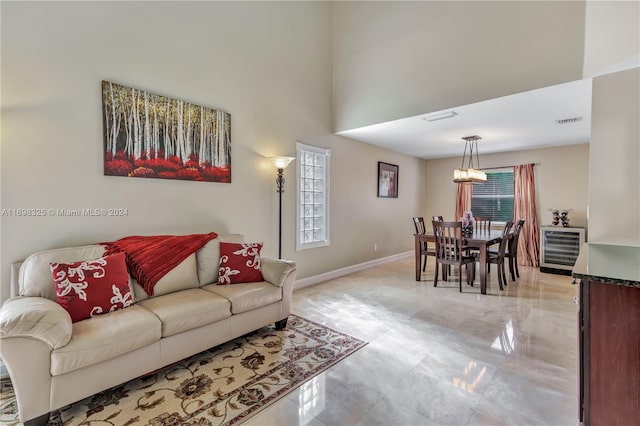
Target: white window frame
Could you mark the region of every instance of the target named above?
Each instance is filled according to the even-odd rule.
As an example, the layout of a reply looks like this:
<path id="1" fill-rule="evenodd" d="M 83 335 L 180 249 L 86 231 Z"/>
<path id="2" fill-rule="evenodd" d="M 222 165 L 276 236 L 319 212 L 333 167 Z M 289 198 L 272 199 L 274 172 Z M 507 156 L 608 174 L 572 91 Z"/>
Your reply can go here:
<path id="1" fill-rule="evenodd" d="M 297 184 L 296 215 L 296 251 L 314 248 L 330 246 L 330 223 L 329 216 L 330 208 L 329 204 L 330 178 L 330 164 L 331 150 L 312 146 L 298 142 L 296 143 L 297 153 L 296 167 L 297 171 L 296 180 Z M 301 236 L 302 231 L 301 227 L 303 203 L 303 186 L 304 169 L 303 171 L 304 164 L 303 160 L 305 152 L 322 155 L 325 157 L 324 184 L 323 192 L 324 198 L 324 239 L 311 242 L 303 242 Z"/>
<path id="2" fill-rule="evenodd" d="M 491 172 L 486 172 L 488 173 L 492 173 L 496 174 L 501 173 L 510 173 L 514 174 L 514 172 L 513 168 L 506 168 L 502 169 L 503 168 L 499 169 L 491 170 Z M 507 222 L 506 221 L 496 220 L 492 220 L 491 222 L 493 226 L 493 224 L 505 226 L 503 225 Z M 514 199 L 515 195 L 515 187 L 514 189 L 514 195 L 512 196 L 504 195 L 494 197 L 496 198 L 510 198 Z M 473 212 L 473 201 L 472 203 L 471 209 Z M 515 202 L 514 204 L 514 210 L 515 208 Z M 473 200 L 473 196 L 472 194 L 472 198 Z M 481 198 L 483 197 L 479 197 L 477 198 Z M 473 213 L 476 214 L 476 212 Z"/>

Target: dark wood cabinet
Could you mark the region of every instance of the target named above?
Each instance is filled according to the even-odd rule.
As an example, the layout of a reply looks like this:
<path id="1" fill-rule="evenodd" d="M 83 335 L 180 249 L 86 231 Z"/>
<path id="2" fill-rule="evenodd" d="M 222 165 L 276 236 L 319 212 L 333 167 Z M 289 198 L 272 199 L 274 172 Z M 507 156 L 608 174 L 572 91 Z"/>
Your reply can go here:
<path id="1" fill-rule="evenodd" d="M 580 421 L 588 426 L 625 426 L 638 425 L 640 421 L 640 288 L 586 279 L 582 279 L 580 283 L 579 338 L 580 370 Z"/>

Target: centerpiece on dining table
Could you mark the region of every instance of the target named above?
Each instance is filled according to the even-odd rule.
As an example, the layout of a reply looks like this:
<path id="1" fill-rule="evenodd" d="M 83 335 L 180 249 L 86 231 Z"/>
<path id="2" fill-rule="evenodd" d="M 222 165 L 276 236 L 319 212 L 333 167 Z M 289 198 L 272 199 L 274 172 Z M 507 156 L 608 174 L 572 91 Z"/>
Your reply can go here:
<path id="1" fill-rule="evenodd" d="M 472 211 L 464 211 L 463 215 L 461 219 L 462 225 L 462 234 L 468 236 L 472 235 L 475 222 L 475 220 Z"/>

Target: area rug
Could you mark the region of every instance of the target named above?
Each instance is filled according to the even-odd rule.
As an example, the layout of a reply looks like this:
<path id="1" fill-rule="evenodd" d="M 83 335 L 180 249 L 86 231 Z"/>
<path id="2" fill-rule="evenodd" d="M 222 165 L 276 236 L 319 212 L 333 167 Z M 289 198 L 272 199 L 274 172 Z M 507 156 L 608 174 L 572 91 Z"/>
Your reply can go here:
<path id="1" fill-rule="evenodd" d="M 145 376 L 130 381 L 60 409 L 57 415 L 52 415 L 49 424 L 69 426 L 78 425 L 152 425 L 230 425 L 240 423 L 310 379 L 364 346 L 366 342 L 301 317 L 290 315 L 287 329 L 279 331 L 266 327 L 219 346 L 210 349 Z M 18 425 L 17 410 L 10 381 L 5 380 L 1 382 L 0 423 L 8 425 Z"/>

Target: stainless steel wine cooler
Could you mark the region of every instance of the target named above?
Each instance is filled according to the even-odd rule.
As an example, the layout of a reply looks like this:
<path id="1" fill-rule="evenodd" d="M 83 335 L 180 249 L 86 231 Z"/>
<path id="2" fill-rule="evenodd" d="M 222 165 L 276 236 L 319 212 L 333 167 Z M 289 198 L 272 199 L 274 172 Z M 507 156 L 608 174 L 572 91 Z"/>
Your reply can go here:
<path id="1" fill-rule="evenodd" d="M 540 228 L 540 271 L 567 275 L 571 275 L 571 271 L 580 252 L 580 247 L 585 243 L 585 229 L 578 227 L 544 226 Z"/>

